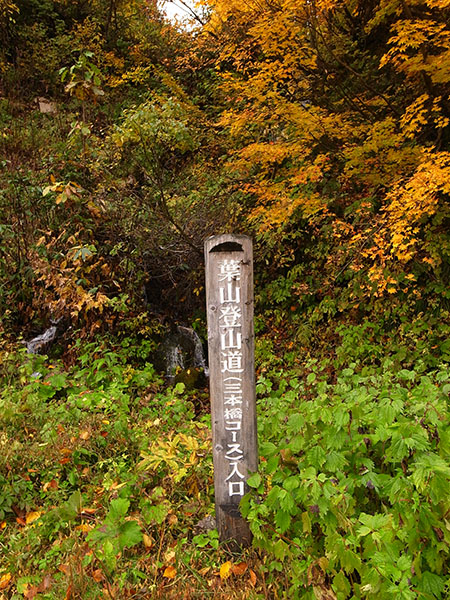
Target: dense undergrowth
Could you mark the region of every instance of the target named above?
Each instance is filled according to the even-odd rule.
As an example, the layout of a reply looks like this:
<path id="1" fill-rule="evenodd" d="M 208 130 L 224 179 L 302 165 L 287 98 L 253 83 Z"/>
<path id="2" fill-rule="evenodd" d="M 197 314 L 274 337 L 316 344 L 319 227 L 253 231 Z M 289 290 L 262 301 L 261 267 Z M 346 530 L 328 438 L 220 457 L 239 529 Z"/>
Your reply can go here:
<path id="1" fill-rule="evenodd" d="M 219 544 L 216 531 L 201 529 L 201 521 L 214 512 L 210 425 L 207 390 L 189 390 L 181 383 L 167 387 L 149 361 L 151 346 L 140 340 L 100 338 L 90 344 L 77 344 L 78 359 L 69 369 L 59 360 L 11 349 L 2 353 L 0 508 L 2 559 L 0 584 L 4 598 L 206 598 L 380 598 L 447 598 L 448 591 L 450 440 L 447 403 L 450 390 L 450 367 L 445 343 L 432 354 L 425 350 L 423 332 L 409 325 L 384 347 L 377 344 L 376 325 L 368 322 L 359 327 L 342 327 L 338 333 L 339 344 L 328 359 L 299 358 L 296 353 L 277 359 L 261 336 L 257 344 L 258 376 L 257 386 L 260 470 L 248 480 L 255 493 L 245 497 L 241 505 L 254 533 L 254 549 L 234 554 Z"/>

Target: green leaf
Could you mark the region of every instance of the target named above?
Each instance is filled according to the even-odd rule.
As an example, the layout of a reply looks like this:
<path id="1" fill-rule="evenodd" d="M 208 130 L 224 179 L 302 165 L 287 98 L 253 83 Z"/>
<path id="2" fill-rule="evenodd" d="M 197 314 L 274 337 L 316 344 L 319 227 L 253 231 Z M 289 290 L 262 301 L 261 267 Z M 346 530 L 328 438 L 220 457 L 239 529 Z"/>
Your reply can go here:
<path id="1" fill-rule="evenodd" d="M 306 511 L 302 513 L 301 517 L 302 521 L 303 531 L 306 533 L 311 533 L 312 528 L 310 516 L 308 511 Z"/>
<path id="2" fill-rule="evenodd" d="M 261 455 L 266 458 L 269 458 L 274 455 L 278 452 L 278 448 L 274 443 L 270 442 L 265 442 L 263 441 L 259 446 Z"/>
<path id="3" fill-rule="evenodd" d="M 326 460 L 326 454 L 324 449 L 320 445 L 316 445 L 308 452 L 307 457 L 309 461 L 314 467 L 318 468 L 322 467 Z"/>
<path id="4" fill-rule="evenodd" d="M 291 518 L 290 514 L 282 510 L 278 510 L 275 514 L 275 523 L 276 525 L 278 530 L 282 533 L 286 532 L 289 527 L 291 522 Z"/>
<path id="5" fill-rule="evenodd" d="M 309 373 L 306 380 L 307 382 L 307 384 L 311 384 L 315 382 L 316 380 L 316 374 L 314 373 Z"/>
<path id="6" fill-rule="evenodd" d="M 286 558 L 286 557 L 289 553 L 289 548 L 288 544 L 281 539 L 280 539 L 274 544 L 273 548 L 273 552 L 275 557 L 282 560 Z"/>
<path id="7" fill-rule="evenodd" d="M 260 474 L 258 473 L 254 473 L 247 479 L 247 483 L 250 487 L 254 488 L 258 488 L 261 483 L 262 479 Z"/>
<path id="8" fill-rule="evenodd" d="M 340 571 L 333 579 L 333 588 L 336 592 L 344 594 L 345 599 L 351 591 L 351 586 L 344 572 Z"/>
<path id="9" fill-rule="evenodd" d="M 124 522 L 119 528 L 119 546 L 121 551 L 125 548 L 129 548 L 141 542 L 143 537 L 142 532 L 139 525 L 135 520 Z"/>
<path id="10" fill-rule="evenodd" d="M 366 526 L 362 526 L 357 530 L 357 534 L 359 537 L 363 537 L 371 533 L 372 531 L 372 529 L 370 527 Z"/>
<path id="11" fill-rule="evenodd" d="M 341 454 L 334 451 L 328 453 L 326 460 L 326 469 L 333 472 L 338 471 L 343 469 L 343 468 L 348 462 L 345 457 Z"/>
<path id="12" fill-rule="evenodd" d="M 59 514 L 62 520 L 71 521 L 75 519 L 81 510 L 82 502 L 81 492 L 78 490 L 71 495 L 67 501 L 58 511 Z"/>
<path id="13" fill-rule="evenodd" d="M 107 520 L 116 522 L 122 519 L 127 514 L 130 504 L 129 500 L 122 498 L 117 498 L 111 502 L 110 508 L 107 516 Z"/>
<path id="14" fill-rule="evenodd" d="M 296 514 L 296 505 L 292 496 L 289 492 L 283 489 L 279 493 L 279 500 L 280 506 L 283 510 L 292 514 Z"/>
<path id="15" fill-rule="evenodd" d="M 291 492 L 299 486 L 301 482 L 300 478 L 297 476 L 289 476 L 284 480 L 283 484 L 283 488 L 289 492 Z"/>
<path id="16" fill-rule="evenodd" d="M 66 377 L 63 373 L 58 373 L 50 378 L 50 383 L 52 387 L 58 390 L 59 390 L 65 387 L 66 383 Z"/>
<path id="17" fill-rule="evenodd" d="M 297 433 L 302 430 L 305 424 L 305 417 L 302 415 L 297 413 L 290 416 L 287 424 L 287 428 L 288 433 Z"/>
<path id="18" fill-rule="evenodd" d="M 145 505 L 142 510 L 142 513 L 146 523 L 150 525 L 155 523 L 159 525 L 164 521 L 168 513 L 169 509 L 166 504 L 160 503 L 161 504 L 149 505 Z"/>
<path id="19" fill-rule="evenodd" d="M 421 579 L 419 579 L 418 587 L 420 591 L 426 595 L 431 595 L 436 598 L 441 599 L 444 591 L 446 582 L 444 578 L 437 575 L 428 571 L 424 571 L 422 575 Z"/>

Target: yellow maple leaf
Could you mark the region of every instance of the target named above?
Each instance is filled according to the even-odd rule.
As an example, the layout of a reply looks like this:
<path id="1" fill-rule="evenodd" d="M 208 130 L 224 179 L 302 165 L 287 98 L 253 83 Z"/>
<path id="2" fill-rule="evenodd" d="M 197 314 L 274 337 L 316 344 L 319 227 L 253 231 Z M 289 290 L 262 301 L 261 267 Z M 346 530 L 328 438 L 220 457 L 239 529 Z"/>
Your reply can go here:
<path id="1" fill-rule="evenodd" d="M 32 523 L 40 517 L 42 513 L 38 511 L 32 511 L 26 515 L 25 523 L 28 525 Z"/>
<path id="2" fill-rule="evenodd" d="M 220 568 L 220 575 L 221 579 L 226 579 L 231 575 L 232 567 L 232 562 L 230 561 L 226 561 L 228 562 L 223 563 Z"/>

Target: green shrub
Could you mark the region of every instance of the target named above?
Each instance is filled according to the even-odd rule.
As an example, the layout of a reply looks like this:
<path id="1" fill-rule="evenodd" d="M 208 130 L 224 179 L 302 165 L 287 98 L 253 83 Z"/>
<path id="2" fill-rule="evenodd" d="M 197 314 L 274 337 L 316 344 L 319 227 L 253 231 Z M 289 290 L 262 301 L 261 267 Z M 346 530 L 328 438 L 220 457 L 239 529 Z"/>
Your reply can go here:
<path id="1" fill-rule="evenodd" d="M 333 589 L 338 600 L 349 598 L 386 600 L 391 599 L 444 598 L 450 538 L 449 520 L 450 434 L 446 410 L 450 385 L 450 371 L 447 365 L 426 375 L 417 371 L 404 369 L 395 373 L 390 360 L 384 362 L 377 373 L 361 374 L 354 362 L 341 371 L 335 384 L 328 383 L 323 372 L 313 365 L 306 381 L 300 382 L 296 377 L 283 379 L 276 390 L 271 380 L 260 378 L 257 388 L 261 397 L 259 431 L 262 458 L 260 471 L 248 480 L 256 493 L 243 499 L 243 511 L 250 521 L 256 545 L 269 552 L 268 572 L 288 571 L 291 586 L 285 598 L 321 598 L 320 590 Z"/>

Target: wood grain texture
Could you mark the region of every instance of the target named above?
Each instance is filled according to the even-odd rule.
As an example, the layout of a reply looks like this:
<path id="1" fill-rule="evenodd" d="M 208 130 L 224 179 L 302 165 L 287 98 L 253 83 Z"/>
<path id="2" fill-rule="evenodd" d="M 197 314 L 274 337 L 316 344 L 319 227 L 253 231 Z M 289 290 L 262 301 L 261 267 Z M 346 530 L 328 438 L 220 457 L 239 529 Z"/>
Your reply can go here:
<path id="1" fill-rule="evenodd" d="M 241 545 L 248 545 L 251 541 L 251 534 L 247 523 L 240 514 L 239 503 L 243 495 L 249 491 L 246 482 L 248 474 L 257 470 L 258 463 L 255 390 L 253 308 L 253 260 L 251 239 L 246 236 L 230 234 L 210 237 L 205 242 L 206 284 L 210 381 L 216 514 L 216 520 L 221 541 L 232 540 Z"/>

